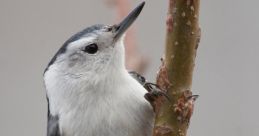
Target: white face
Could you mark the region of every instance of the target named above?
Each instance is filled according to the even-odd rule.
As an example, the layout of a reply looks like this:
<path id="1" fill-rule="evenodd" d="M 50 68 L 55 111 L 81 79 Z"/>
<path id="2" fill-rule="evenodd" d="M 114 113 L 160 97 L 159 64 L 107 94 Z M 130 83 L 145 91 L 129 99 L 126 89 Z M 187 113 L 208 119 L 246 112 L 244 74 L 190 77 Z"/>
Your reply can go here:
<path id="1" fill-rule="evenodd" d="M 55 69 L 55 72 L 59 72 L 68 75 L 74 76 L 76 77 L 93 76 L 97 74 L 99 75 L 105 73 L 110 69 L 119 69 L 124 68 L 124 48 L 122 44 L 122 38 L 116 41 L 113 40 L 115 35 L 111 27 L 105 27 L 101 29 L 85 35 L 77 40 L 72 42 L 67 45 L 65 52 L 59 55 L 58 56 L 55 61 L 48 69 L 48 71 Z"/>

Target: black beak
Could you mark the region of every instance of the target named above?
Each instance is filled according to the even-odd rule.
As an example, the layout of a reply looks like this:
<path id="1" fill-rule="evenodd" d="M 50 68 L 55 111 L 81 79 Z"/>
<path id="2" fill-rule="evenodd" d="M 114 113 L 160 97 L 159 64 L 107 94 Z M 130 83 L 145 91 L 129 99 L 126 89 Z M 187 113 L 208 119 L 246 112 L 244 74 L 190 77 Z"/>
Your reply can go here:
<path id="1" fill-rule="evenodd" d="M 136 19 L 142 10 L 145 4 L 145 2 L 143 2 L 137 6 L 122 22 L 120 24 L 116 25 L 115 26 L 115 30 L 116 28 L 115 33 L 114 40 L 117 41 L 124 33 L 131 25 Z"/>

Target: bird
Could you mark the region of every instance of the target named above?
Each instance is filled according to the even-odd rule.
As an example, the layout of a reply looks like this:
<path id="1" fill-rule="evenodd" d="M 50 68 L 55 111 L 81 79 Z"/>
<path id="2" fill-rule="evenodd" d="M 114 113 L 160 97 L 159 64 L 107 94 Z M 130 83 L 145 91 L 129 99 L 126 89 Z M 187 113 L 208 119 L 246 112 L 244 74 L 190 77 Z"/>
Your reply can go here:
<path id="1" fill-rule="evenodd" d="M 154 123 L 155 112 L 150 101 L 144 97 L 148 93 L 152 95 L 152 91 L 147 91 L 143 85 L 146 80 L 141 76 L 134 72 L 129 72 L 125 67 L 125 54 L 123 41 L 126 31 L 133 23 L 139 15 L 146 2 L 142 2 L 123 19 L 120 23 L 113 25 L 105 25 L 99 24 L 88 27 L 69 38 L 57 52 L 48 64 L 44 72 L 44 83 L 46 90 L 48 105 L 48 109 L 47 136 L 151 136 Z"/>

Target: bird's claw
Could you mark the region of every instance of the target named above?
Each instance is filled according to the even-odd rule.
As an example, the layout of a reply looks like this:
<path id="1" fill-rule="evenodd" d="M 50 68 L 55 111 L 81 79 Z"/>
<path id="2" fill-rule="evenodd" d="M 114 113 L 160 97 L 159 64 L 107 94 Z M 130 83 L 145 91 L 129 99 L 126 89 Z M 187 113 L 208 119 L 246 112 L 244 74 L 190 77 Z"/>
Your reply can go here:
<path id="1" fill-rule="evenodd" d="M 144 95 L 146 96 L 144 96 L 147 101 L 149 101 L 153 108 L 155 112 L 156 112 L 156 111 L 158 107 L 162 102 L 164 99 L 165 98 L 170 101 L 169 97 L 168 96 L 164 90 L 160 89 L 160 87 L 156 84 L 147 82 L 147 83 L 144 84 L 144 88 L 149 92 Z"/>

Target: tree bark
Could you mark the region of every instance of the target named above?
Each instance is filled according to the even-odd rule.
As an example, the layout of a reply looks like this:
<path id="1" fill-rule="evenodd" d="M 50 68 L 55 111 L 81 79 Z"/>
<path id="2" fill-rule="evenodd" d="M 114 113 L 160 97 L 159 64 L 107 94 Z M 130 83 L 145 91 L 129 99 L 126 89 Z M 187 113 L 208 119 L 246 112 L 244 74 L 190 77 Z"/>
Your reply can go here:
<path id="1" fill-rule="evenodd" d="M 194 103 L 196 96 L 192 95 L 191 89 L 192 81 L 193 69 L 195 64 L 196 52 L 198 47 L 200 36 L 200 31 L 198 23 L 199 11 L 199 6 L 200 0 L 169 0 L 169 8 L 166 23 L 166 27 L 167 31 L 166 40 L 165 57 L 162 61 L 162 66 L 161 64 L 160 70 L 157 76 L 157 83 L 160 88 L 167 91 L 167 94 L 170 100 L 170 101 L 163 100 L 165 101 L 157 105 L 158 107 L 156 118 L 155 125 L 153 132 L 153 136 L 186 136 L 190 120 L 193 110 Z"/>

